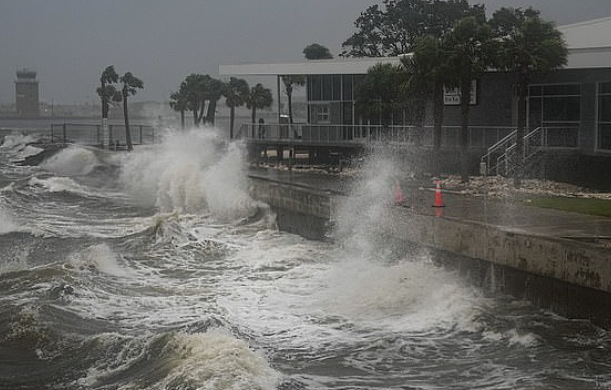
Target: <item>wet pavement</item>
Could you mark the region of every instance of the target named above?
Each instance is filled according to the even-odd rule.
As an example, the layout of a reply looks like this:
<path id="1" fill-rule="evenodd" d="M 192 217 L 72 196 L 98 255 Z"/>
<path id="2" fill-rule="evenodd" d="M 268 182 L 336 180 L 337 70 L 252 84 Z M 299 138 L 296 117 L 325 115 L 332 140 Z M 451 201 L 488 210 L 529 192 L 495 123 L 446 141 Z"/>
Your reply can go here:
<path id="1" fill-rule="evenodd" d="M 430 178 L 423 180 L 406 180 L 401 183 L 407 206 L 403 212 L 413 212 L 424 215 L 436 215 L 442 218 L 457 219 L 490 225 L 502 230 L 531 235 L 573 239 L 584 242 L 590 242 L 611 247 L 611 218 L 529 206 L 526 199 L 519 199 L 506 200 L 461 194 L 442 187 L 442 204 L 446 207 L 432 207 L 435 202 L 435 189 Z M 252 176 L 313 189 L 337 195 L 348 195 L 353 181 L 350 177 L 343 175 L 293 171 L 283 171 L 268 169 L 253 169 L 248 174 Z"/>

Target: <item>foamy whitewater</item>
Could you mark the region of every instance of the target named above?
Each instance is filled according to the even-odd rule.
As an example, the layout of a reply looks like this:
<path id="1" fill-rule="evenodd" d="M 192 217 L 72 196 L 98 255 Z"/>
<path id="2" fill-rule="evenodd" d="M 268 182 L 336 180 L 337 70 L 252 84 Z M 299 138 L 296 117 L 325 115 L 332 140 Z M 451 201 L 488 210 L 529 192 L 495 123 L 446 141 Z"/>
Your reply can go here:
<path id="1" fill-rule="evenodd" d="M 364 176 L 355 182 L 352 194 L 341 207 L 332 242 L 315 242 L 278 231 L 270 207 L 249 197 L 244 145 L 226 142 L 213 128 L 168 132 L 160 145 L 136 148 L 132 153 L 115 153 L 77 145 L 66 147 L 37 166 L 22 166 L 19 161 L 41 152 L 36 134 L 9 133 L 0 147 L 0 389 L 492 389 L 611 389 L 611 339 L 607 332 L 587 322 L 564 319 L 521 302 L 474 287 L 453 272 L 435 266 L 438 254 L 419 247 L 403 247 L 376 235 L 390 212 L 384 191 L 400 171 L 390 156 L 374 157 L 365 162 Z"/>

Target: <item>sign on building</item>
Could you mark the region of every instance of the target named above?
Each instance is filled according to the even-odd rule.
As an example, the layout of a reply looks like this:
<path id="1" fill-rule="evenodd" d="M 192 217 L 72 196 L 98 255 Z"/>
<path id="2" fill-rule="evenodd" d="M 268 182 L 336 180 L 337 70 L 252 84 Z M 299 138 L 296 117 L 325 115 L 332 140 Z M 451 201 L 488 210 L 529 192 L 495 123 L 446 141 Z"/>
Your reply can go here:
<path id="1" fill-rule="evenodd" d="M 461 96 L 460 87 L 451 88 L 444 86 L 444 105 L 461 105 Z M 472 80 L 470 98 L 469 105 L 477 105 L 477 80 Z"/>

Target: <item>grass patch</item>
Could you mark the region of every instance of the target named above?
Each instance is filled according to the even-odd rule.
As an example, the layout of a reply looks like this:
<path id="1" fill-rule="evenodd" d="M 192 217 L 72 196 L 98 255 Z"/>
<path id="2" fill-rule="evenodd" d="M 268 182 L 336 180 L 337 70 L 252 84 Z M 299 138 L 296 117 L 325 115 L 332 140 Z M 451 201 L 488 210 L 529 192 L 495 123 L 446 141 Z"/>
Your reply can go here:
<path id="1" fill-rule="evenodd" d="M 533 198 L 526 201 L 527 204 L 538 207 L 548 208 L 590 215 L 611 217 L 611 200 L 594 199 L 586 198 L 551 197 L 543 197 L 539 198 Z"/>

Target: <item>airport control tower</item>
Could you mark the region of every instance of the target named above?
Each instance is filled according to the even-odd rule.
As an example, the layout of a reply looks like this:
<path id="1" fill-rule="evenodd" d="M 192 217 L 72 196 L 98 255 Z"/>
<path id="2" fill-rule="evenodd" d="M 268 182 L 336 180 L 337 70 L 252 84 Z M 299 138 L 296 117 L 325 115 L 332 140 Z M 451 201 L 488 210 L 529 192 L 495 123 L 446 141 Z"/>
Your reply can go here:
<path id="1" fill-rule="evenodd" d="M 17 78 L 15 82 L 15 90 L 16 96 L 15 100 L 16 104 L 16 109 L 19 116 L 25 118 L 36 118 L 40 116 L 39 105 L 39 83 L 36 79 L 36 72 L 25 68 L 16 72 Z"/>

